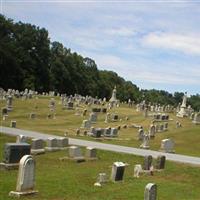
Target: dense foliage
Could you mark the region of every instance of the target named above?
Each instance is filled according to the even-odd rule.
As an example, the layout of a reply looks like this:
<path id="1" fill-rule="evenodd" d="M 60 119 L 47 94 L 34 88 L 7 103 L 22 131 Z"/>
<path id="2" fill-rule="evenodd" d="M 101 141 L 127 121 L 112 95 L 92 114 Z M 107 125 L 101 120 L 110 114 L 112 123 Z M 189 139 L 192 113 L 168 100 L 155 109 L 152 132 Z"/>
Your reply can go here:
<path id="1" fill-rule="evenodd" d="M 130 81 L 126 81 L 114 72 L 110 71 L 102 71 L 98 70 L 95 61 L 90 58 L 84 58 L 76 53 L 68 49 L 58 42 L 50 42 L 47 30 L 30 24 L 26 24 L 21 22 L 15 23 L 10 19 L 5 18 L 3 15 L 0 15 L 0 87 L 5 89 L 12 88 L 20 90 L 24 90 L 26 88 L 39 91 L 40 92 L 52 90 L 57 92 L 71 94 L 78 93 L 83 95 L 87 95 L 109 98 L 115 85 L 117 86 L 117 94 L 119 99 L 124 101 L 130 99 L 138 102 L 144 99 L 150 102 L 154 102 L 164 104 L 177 104 L 182 101 L 183 93 L 176 93 L 173 95 L 165 91 L 151 90 L 139 90 L 139 88 Z M 200 95 L 195 95 L 190 98 L 190 104 L 196 109 L 200 109 Z"/>

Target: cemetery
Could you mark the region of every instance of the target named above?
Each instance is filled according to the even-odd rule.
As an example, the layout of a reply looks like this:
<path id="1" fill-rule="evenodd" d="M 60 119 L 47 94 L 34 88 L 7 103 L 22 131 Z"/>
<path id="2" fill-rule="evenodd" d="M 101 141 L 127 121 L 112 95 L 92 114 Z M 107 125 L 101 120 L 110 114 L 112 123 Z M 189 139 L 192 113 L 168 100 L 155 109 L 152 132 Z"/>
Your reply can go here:
<path id="1" fill-rule="evenodd" d="M 96 99 L 79 95 L 63 96 L 48 94 L 38 94 L 31 91 L 31 98 L 16 97 L 13 90 L 7 101 L 7 93 L 2 94 L 0 102 L 1 110 L 1 127 L 10 127 L 14 130 L 21 129 L 59 136 L 59 138 L 48 137 L 48 139 L 30 138 L 23 135 L 11 136 L 1 133 L 0 138 L 1 155 L 0 160 L 1 184 L 0 191 L 3 199 L 21 198 L 26 199 L 87 199 L 89 195 L 91 199 L 143 199 L 148 200 L 153 199 L 196 199 L 200 198 L 197 186 L 200 182 L 199 166 L 169 161 L 165 157 L 163 153 L 175 153 L 199 157 L 200 147 L 196 141 L 200 139 L 198 120 L 198 115 L 194 113 L 194 117 L 177 116 L 177 108 L 155 109 L 143 102 L 139 105 L 133 104 L 129 106 L 128 102 L 115 101 L 116 95 L 112 95 L 111 101 L 102 103 L 102 99 Z M 154 150 L 160 152 L 160 156 L 156 158 L 149 154 L 143 157 L 134 155 L 96 149 L 91 146 L 85 147 L 69 145 L 68 138 L 76 138 L 84 140 Z M 71 102 L 70 110 L 64 108 L 66 100 Z M 47 113 L 55 117 L 47 119 Z"/>
<path id="2" fill-rule="evenodd" d="M 0 132 L 0 200 L 12 200 L 16 199 L 29 200 L 200 200 L 200 100 L 199 87 L 200 83 L 199 58 L 200 53 L 198 33 L 199 2 L 181 0 L 177 1 L 147 0 L 149 1 L 132 0 L 123 2 L 118 0 L 98 1 L 94 0 L 84 1 L 6 1 L 2 0 L 0 8 Z"/>

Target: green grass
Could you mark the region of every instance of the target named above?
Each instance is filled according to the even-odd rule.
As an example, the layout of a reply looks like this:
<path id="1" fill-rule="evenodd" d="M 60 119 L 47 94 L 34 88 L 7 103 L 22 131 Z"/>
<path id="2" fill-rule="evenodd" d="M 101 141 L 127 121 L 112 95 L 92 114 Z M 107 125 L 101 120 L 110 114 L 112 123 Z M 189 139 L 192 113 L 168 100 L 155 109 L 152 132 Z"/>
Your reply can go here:
<path id="1" fill-rule="evenodd" d="M 58 158 L 67 155 L 66 151 L 48 153 L 35 157 L 36 161 L 36 187 L 39 191 L 38 195 L 22 199 L 53 200 L 62 200 L 66 199 L 73 200 L 83 200 L 87 199 L 98 200 L 102 199 L 111 200 L 122 200 L 131 199 L 138 200 L 143 199 L 144 188 L 147 183 L 152 182 L 158 184 L 158 200 L 200 200 L 200 195 L 199 191 L 200 179 L 199 168 L 167 161 L 165 170 L 161 172 L 157 173 L 153 176 L 143 175 L 138 179 L 133 178 L 133 169 L 135 164 L 143 163 L 143 158 L 133 155 L 119 154 L 106 151 L 98 151 L 99 160 L 94 162 L 75 163 L 69 161 L 61 162 Z M 84 117 L 74 115 L 75 110 L 62 110 L 61 104 L 59 104 L 60 99 L 56 96 L 56 119 L 46 119 L 47 114 L 50 113 L 48 106 L 50 97 L 39 97 L 38 101 L 35 99 L 24 101 L 18 99 L 14 99 L 13 110 L 6 121 L 1 121 L 1 126 L 9 126 L 11 120 L 17 120 L 17 128 L 36 131 L 63 136 L 67 130 L 68 136 L 78 138 L 89 140 L 97 140 L 87 136 L 76 136 L 75 132 L 81 125 L 83 120 L 88 118 L 89 113 Z M 169 123 L 169 131 L 161 133 L 157 133 L 155 139 L 150 141 L 150 148 L 154 150 L 159 150 L 161 140 L 165 138 L 173 138 L 175 142 L 175 149 L 176 153 L 196 156 L 200 156 L 200 126 L 195 125 L 188 119 L 183 119 L 177 118 L 174 114 L 170 114 L 170 118 L 174 118 Z M 122 121 L 104 124 L 105 114 L 98 114 L 98 122 L 93 126 L 98 127 L 115 127 L 126 124 L 128 125 L 133 123 L 142 125 L 147 130 L 151 122 L 151 118 L 144 118 L 142 114 L 135 111 L 135 108 L 128 108 L 125 104 L 108 112 L 119 114 Z M 119 183 L 108 183 L 99 188 L 92 186 L 96 181 L 98 173 L 105 172 L 110 176 L 112 163 L 116 161 L 122 161 L 131 164 L 126 168 L 124 181 Z M 0 171 L 0 200 L 13 199 L 8 196 L 9 191 L 16 189 L 17 170 L 13 171 Z M 137 139 L 137 129 L 131 128 L 121 129 L 118 139 L 108 140 L 101 139 L 101 142 L 123 145 L 134 147 L 139 147 L 140 143 Z M 3 143 L 15 141 L 15 138 L 0 134 L 0 160 L 2 160 Z M 37 119 L 33 120 L 27 118 L 31 112 L 37 113 Z M 177 129 L 175 127 L 175 123 L 178 119 L 184 127 Z M 80 110 L 87 108 L 89 112 L 91 109 L 81 104 Z M 4 107 L 6 103 L 0 100 L 0 108 Z M 131 119 L 128 121 L 124 120 L 127 115 Z M 38 108 L 34 109 L 37 103 Z"/>
<path id="2" fill-rule="evenodd" d="M 114 153 L 107 151 L 98 151 L 98 159 L 100 160 L 80 163 L 75 163 L 71 161 L 59 161 L 59 157 L 67 156 L 67 150 L 64 151 L 54 152 L 41 155 L 35 156 L 36 164 L 36 188 L 39 192 L 38 195 L 27 197 L 21 199 L 52 200 L 86 200 L 90 199 L 95 200 L 100 200 L 104 199 L 109 200 L 142 200 L 144 192 L 145 185 L 150 182 L 156 183 L 158 186 L 158 200 L 164 200 L 168 199 L 173 200 L 199 200 L 200 198 L 199 188 L 200 182 L 200 177 L 199 168 L 167 161 L 165 170 L 161 172 L 156 172 L 154 176 L 146 175 L 142 175 L 139 179 L 133 178 L 133 169 L 135 164 L 143 163 L 143 158 L 138 156 Z M 93 185 L 96 181 L 98 173 L 105 172 L 110 177 L 112 163 L 116 161 L 122 161 L 131 164 L 125 169 L 124 181 L 115 183 L 109 182 L 100 188 L 94 187 Z M 17 177 L 17 170 L 12 170 L 8 171 L 0 171 L 0 199 L 5 200 L 14 199 L 8 196 L 8 194 L 11 190 L 15 190 Z M 0 160 L 2 160 L 2 150 L 4 142 L 12 142 L 16 139 L 2 134 L 0 136 L 0 147 L 1 151 Z"/>
<path id="3" fill-rule="evenodd" d="M 13 105 L 13 111 L 9 113 L 9 118 L 5 121 L 1 121 L 1 125 L 5 126 L 9 126 L 11 120 L 17 120 L 17 128 L 31 130 L 63 136 L 66 131 L 69 133 L 68 137 L 75 137 L 88 140 L 96 140 L 90 137 L 85 137 L 75 136 L 76 129 L 80 127 L 84 119 L 89 119 L 89 111 L 85 117 L 81 116 L 76 116 L 74 110 L 62 110 L 60 99 L 56 96 L 56 119 L 46 119 L 47 114 L 50 113 L 48 106 L 50 97 L 44 97 L 40 96 L 39 99 L 34 99 L 23 101 L 20 99 L 15 99 Z M 181 154 L 196 156 L 200 156 L 200 146 L 198 141 L 200 141 L 200 126 L 195 125 L 188 119 L 177 118 L 174 114 L 170 113 L 170 117 L 174 120 L 169 122 L 169 130 L 165 132 L 161 133 L 157 133 L 155 139 L 150 141 L 150 149 L 155 150 L 159 150 L 160 146 L 161 140 L 166 138 L 170 138 L 174 139 L 175 143 L 175 149 L 176 153 Z M 134 108 L 130 108 L 126 105 L 122 105 L 121 107 L 112 109 L 109 113 L 117 113 L 122 120 L 123 121 L 108 123 L 104 123 L 105 118 L 105 114 L 98 114 L 98 120 L 94 127 L 117 127 L 118 125 L 131 124 L 135 123 L 141 125 L 147 130 L 151 123 L 152 118 L 144 118 L 142 113 L 136 112 Z M 141 142 L 137 140 L 137 129 L 131 128 L 121 129 L 118 139 L 108 140 L 101 140 L 102 142 L 123 145 L 133 147 L 140 147 Z M 37 119 L 31 121 L 28 117 L 31 112 L 35 112 L 37 115 Z M 178 119 L 182 123 L 183 127 L 177 129 L 175 124 Z M 86 107 L 85 105 L 81 105 L 79 109 L 82 110 L 86 108 L 90 111 L 92 107 Z M 5 101 L 0 100 L 0 106 L 1 108 L 5 106 Z M 129 122 L 125 120 L 126 116 L 130 117 Z M 35 105 L 39 106 L 35 109 Z"/>

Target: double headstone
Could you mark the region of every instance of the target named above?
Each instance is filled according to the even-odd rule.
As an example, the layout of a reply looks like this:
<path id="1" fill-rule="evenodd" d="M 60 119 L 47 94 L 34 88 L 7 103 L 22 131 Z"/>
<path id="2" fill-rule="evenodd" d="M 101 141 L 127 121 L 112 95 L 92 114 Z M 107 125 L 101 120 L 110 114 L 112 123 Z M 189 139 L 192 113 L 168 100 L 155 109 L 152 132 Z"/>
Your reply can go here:
<path id="1" fill-rule="evenodd" d="M 7 164 L 18 163 L 19 163 L 20 159 L 25 155 L 30 155 L 30 144 L 24 143 L 6 143 L 4 146 L 4 157 L 3 162 Z"/>
<path id="2" fill-rule="evenodd" d="M 45 148 L 46 151 L 55 151 L 59 150 L 58 145 L 58 143 L 56 138 L 48 138 L 46 142 L 47 146 Z"/>
<path id="3" fill-rule="evenodd" d="M 44 145 L 44 141 L 41 139 L 32 139 L 31 150 L 31 154 L 35 155 L 40 154 L 46 153 L 45 152 Z"/>
<path id="4" fill-rule="evenodd" d="M 66 149 L 68 145 L 68 138 L 64 137 L 62 138 L 58 138 L 57 140 L 57 144 L 58 148 L 62 149 Z"/>

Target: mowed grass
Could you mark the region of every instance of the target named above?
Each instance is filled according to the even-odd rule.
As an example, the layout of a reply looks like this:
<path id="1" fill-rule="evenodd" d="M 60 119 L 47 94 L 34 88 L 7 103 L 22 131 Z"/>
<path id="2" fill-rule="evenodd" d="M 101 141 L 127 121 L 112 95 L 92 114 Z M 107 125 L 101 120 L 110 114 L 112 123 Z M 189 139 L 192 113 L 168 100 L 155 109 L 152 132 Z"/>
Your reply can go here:
<path id="1" fill-rule="evenodd" d="M 9 113 L 9 118 L 5 121 L 1 121 L 1 126 L 10 126 L 10 120 L 17 120 L 17 128 L 37 131 L 45 133 L 53 134 L 63 136 L 65 132 L 68 132 L 68 137 L 75 137 L 88 140 L 94 140 L 96 139 L 86 136 L 76 136 L 76 129 L 80 127 L 84 119 L 88 119 L 92 107 L 101 107 L 95 105 L 88 107 L 82 104 L 78 107 L 81 113 L 85 108 L 89 111 L 85 117 L 81 115 L 79 116 L 75 115 L 75 110 L 63 110 L 62 107 L 61 102 L 59 97 L 55 97 L 56 101 L 56 119 L 47 119 L 47 114 L 51 113 L 48 106 L 49 104 L 50 97 L 40 96 L 39 95 L 39 99 L 35 99 L 35 98 L 24 101 L 20 99 L 14 99 L 13 106 L 13 111 Z M 187 119 L 177 118 L 175 114 L 170 113 L 170 118 L 174 120 L 169 121 L 169 128 L 167 132 L 157 133 L 155 139 L 150 141 L 150 149 L 155 150 L 159 150 L 160 146 L 161 140 L 167 138 L 172 138 L 175 142 L 175 153 L 196 156 L 200 156 L 200 125 L 194 125 L 188 117 Z M 134 124 L 142 125 L 147 132 L 153 118 L 145 118 L 141 112 L 136 112 L 135 107 L 129 108 L 126 104 L 122 104 L 119 108 L 114 108 L 107 112 L 118 114 L 121 120 L 117 122 L 105 123 L 105 114 L 102 113 L 98 114 L 98 119 L 97 123 L 93 124 L 94 127 L 116 127 L 119 125 L 123 126 L 125 124 L 129 125 Z M 110 143 L 128 146 L 133 147 L 140 147 L 141 142 L 137 140 L 138 129 L 132 128 L 128 128 L 126 129 L 122 128 L 119 132 L 119 137 L 114 139 L 104 139 L 98 140 L 102 142 Z M 37 113 L 37 118 L 33 120 L 29 119 L 29 116 L 31 112 Z M 183 127 L 176 129 L 176 122 L 177 120 L 181 122 Z M 0 104 L 1 108 L 5 106 L 6 102 L 1 99 Z M 125 120 L 126 117 L 130 117 L 128 121 Z M 34 107 L 37 105 L 37 109 Z"/>
<path id="2" fill-rule="evenodd" d="M 86 200 L 90 199 L 95 200 L 140 200 L 144 199 L 144 189 L 147 183 L 156 183 L 158 187 L 158 200 L 199 200 L 200 198 L 199 188 L 200 182 L 200 177 L 199 168 L 167 161 L 166 164 L 165 170 L 160 172 L 155 172 L 153 176 L 143 174 L 139 179 L 133 177 L 133 169 L 135 164 L 143 164 L 143 158 L 138 156 L 114 153 L 107 151 L 98 151 L 98 160 L 96 161 L 77 163 L 70 161 L 60 161 L 59 158 L 67 155 L 67 150 L 49 153 L 41 155 L 35 156 L 36 166 L 36 185 L 35 189 L 39 190 L 38 194 L 34 196 L 24 197 L 21 199 L 52 200 Z M 101 172 L 105 172 L 110 177 L 112 163 L 116 161 L 128 162 L 129 166 L 125 168 L 124 181 L 115 183 L 109 182 L 100 187 L 94 187 L 93 185 L 97 179 L 97 175 Z M 0 200 L 10 200 L 14 198 L 8 196 L 8 192 L 15 190 L 17 178 L 17 170 L 11 170 L 7 171 L 0 171 Z M 4 142 L 14 142 L 15 138 L 0 134 L 0 148 L 1 152 L 0 156 L 0 160 L 2 160 L 2 152 Z"/>

